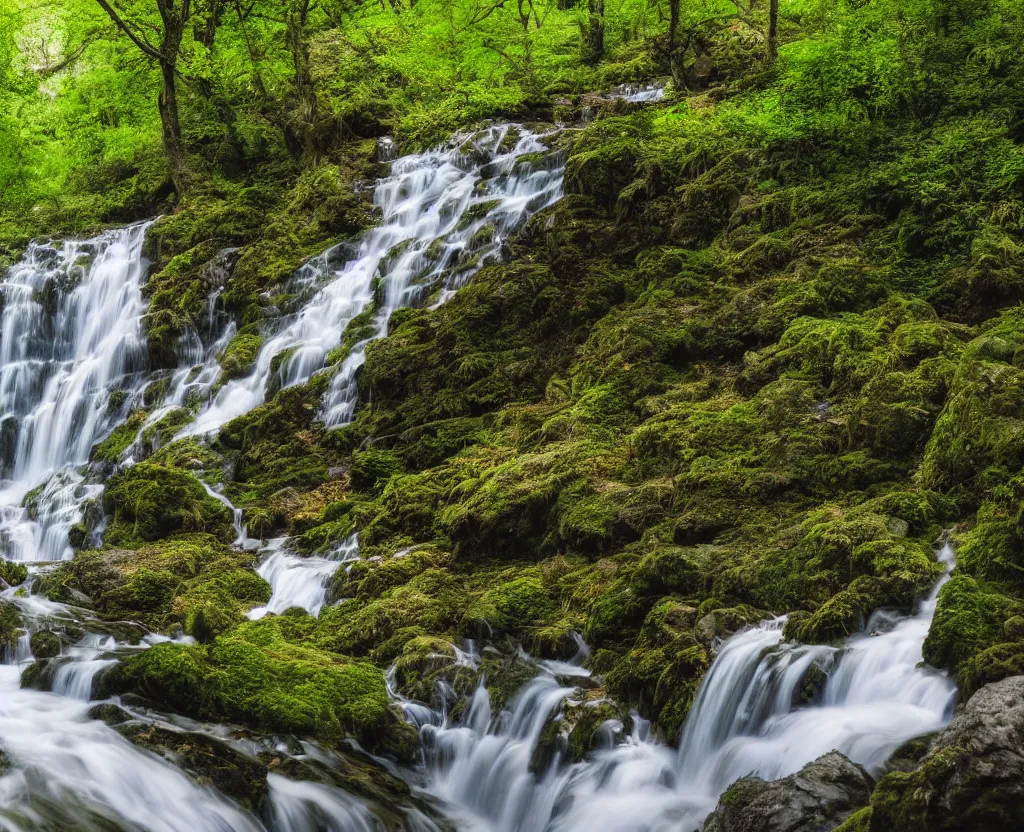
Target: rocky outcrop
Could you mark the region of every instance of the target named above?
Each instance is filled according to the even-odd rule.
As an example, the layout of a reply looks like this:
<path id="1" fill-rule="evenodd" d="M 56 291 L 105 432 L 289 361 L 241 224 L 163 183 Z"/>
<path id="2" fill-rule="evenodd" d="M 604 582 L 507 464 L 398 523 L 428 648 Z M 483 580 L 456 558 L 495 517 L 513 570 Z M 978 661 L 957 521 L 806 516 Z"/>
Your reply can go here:
<path id="1" fill-rule="evenodd" d="M 702 832 L 830 832 L 868 802 L 874 782 L 862 767 L 853 763 L 839 751 L 832 751 L 807 764 L 800 772 L 777 781 L 766 781 L 756 777 L 741 778 L 723 794 L 715 811 L 705 822 Z"/>
<path id="2" fill-rule="evenodd" d="M 947 729 L 936 738 L 922 764 L 912 772 L 892 772 L 880 781 L 871 802 L 870 814 L 858 828 L 879 832 L 894 830 L 905 832 L 977 832 L 1022 830 L 1024 823 L 1024 676 L 1014 676 L 987 685 L 977 692 L 958 712 Z"/>

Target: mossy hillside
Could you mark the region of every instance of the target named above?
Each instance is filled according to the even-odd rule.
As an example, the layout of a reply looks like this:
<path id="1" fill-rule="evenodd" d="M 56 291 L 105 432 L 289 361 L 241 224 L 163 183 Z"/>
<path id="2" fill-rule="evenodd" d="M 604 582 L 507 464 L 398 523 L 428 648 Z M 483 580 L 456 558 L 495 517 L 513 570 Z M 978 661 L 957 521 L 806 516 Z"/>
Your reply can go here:
<path id="1" fill-rule="evenodd" d="M 367 561 L 336 577 L 331 605 L 316 622 L 295 616 L 287 641 L 339 661 L 370 659 L 380 670 L 398 661 L 404 690 L 426 697 L 440 674 L 465 685 L 445 645 L 462 636 L 484 637 L 503 652 L 487 675 L 502 702 L 531 671 L 514 657 L 517 643 L 543 656 L 571 656 L 576 631 L 595 649 L 590 662 L 612 694 L 676 737 L 718 639 L 768 614 L 791 613 L 788 635 L 815 642 L 840 642 L 880 606 L 908 609 L 942 572 L 931 551 L 942 530 L 956 525 L 960 566 L 942 595 L 926 656 L 957 671 L 966 689 L 1020 669 L 1019 493 L 1017 312 L 1022 160 L 1013 64 L 986 60 L 991 33 L 1010 24 L 962 6 L 951 18 L 926 20 L 918 6 L 887 17 L 875 2 L 846 10 L 840 47 L 795 39 L 806 22 L 786 18 L 795 38 L 774 69 L 639 112 L 611 112 L 565 138 L 567 195 L 509 244 L 510 261 L 485 268 L 450 302 L 436 309 L 403 310 L 392 319 L 388 337 L 368 347 L 355 423 L 328 433 L 316 420 L 326 375 L 272 396 L 265 406 L 226 426 L 214 450 L 228 462 L 225 490 L 263 534 L 286 530 L 308 551 L 328 551 L 357 529 Z M 243 253 L 224 297 L 246 325 L 289 300 L 276 291 L 306 239 L 277 233 Z M 165 254 L 183 255 L 212 236 L 188 207 L 163 227 L 182 236 Z M 880 42 L 902 44 L 913 60 L 867 61 L 861 74 L 835 71 L 837 56 L 862 58 Z M 204 251 L 167 277 L 196 282 Z M 165 707 L 224 714 L 183 694 Z M 206 646 L 195 649 L 204 674 L 213 664 Z M 184 459 L 174 444 L 153 457 Z M 250 245 L 244 229 L 225 245 Z"/>
<path id="2" fill-rule="evenodd" d="M 354 661 L 301 644 L 313 621 L 306 616 L 288 615 L 244 624 L 204 645 L 160 644 L 123 662 L 103 681 L 109 690 L 138 692 L 158 705 L 200 718 L 249 724 L 262 730 L 312 736 L 338 741 L 349 733 L 371 748 L 408 755 L 413 733 L 391 709 L 382 672 L 368 663 Z"/>
<path id="3" fill-rule="evenodd" d="M 236 550 L 208 534 L 187 534 L 143 546 L 136 550 L 110 548 L 84 551 L 43 579 L 39 588 L 55 600 L 65 600 L 71 589 L 90 598 L 95 611 L 104 619 L 138 621 L 156 632 L 167 632 L 179 627 L 202 642 L 243 622 L 248 610 L 270 599 L 270 586 L 252 571 L 255 555 Z"/>
<path id="4" fill-rule="evenodd" d="M 405 577 L 407 584 L 324 613 L 335 649 L 388 663 L 414 638 L 490 633 L 558 652 L 574 627 L 587 635 L 617 691 L 676 732 L 709 658 L 698 622 L 716 610 L 750 609 L 753 615 L 806 610 L 793 618 L 792 631 L 808 641 L 836 641 L 857 630 L 877 606 L 907 608 L 941 573 L 930 551 L 941 528 L 957 516 L 957 502 L 914 478 L 972 332 L 914 293 L 919 287 L 895 276 L 874 245 L 888 234 L 885 218 L 868 212 L 862 195 L 820 178 L 780 186 L 769 154 L 745 148 L 744 160 L 681 169 L 670 161 L 681 146 L 726 159 L 736 139 L 705 136 L 712 112 L 690 123 L 641 115 L 595 123 L 569 150 L 570 196 L 530 225 L 509 266 L 489 267 L 446 306 L 397 315 L 388 338 L 370 346 L 360 382 L 362 401 L 354 425 L 326 435 L 315 424 L 317 385 L 292 390 L 229 427 L 220 443 L 241 462 L 234 492 L 264 509 L 282 488 L 323 487 L 334 465 L 349 466 L 352 490 L 343 502 L 303 521 L 302 544 L 325 550 L 358 527 L 365 553 L 387 555 L 417 543 L 452 552 L 452 561 Z M 543 617 L 514 606 L 478 617 L 483 597 L 471 591 L 475 577 L 497 573 L 503 561 L 533 564 L 554 575 Z M 587 171 L 623 146 L 607 141 L 626 129 L 634 176 L 657 176 L 619 205 L 619 186 Z M 666 599 L 702 611 L 697 620 L 664 644 L 639 641 L 646 618 Z M 680 188 L 702 199 L 731 188 L 721 221 L 693 236 L 706 208 L 668 198 Z M 768 236 L 777 253 L 766 260 L 753 245 Z M 721 633 L 751 619 L 723 614 Z M 278 479 L 296 460 L 300 477 Z M 768 198 L 765 180 L 785 191 Z"/>

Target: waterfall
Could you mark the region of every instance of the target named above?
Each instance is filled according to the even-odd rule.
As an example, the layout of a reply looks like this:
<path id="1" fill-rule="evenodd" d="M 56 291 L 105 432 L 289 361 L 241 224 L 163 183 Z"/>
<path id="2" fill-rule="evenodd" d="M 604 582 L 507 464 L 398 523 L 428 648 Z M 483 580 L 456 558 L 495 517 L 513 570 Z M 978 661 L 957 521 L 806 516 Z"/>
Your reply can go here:
<path id="1" fill-rule="evenodd" d="M 677 753 L 650 738 L 642 719 L 626 742 L 599 750 L 581 764 L 552 766 L 539 777 L 530 768 L 544 724 L 559 712 L 562 701 L 575 690 L 559 683 L 568 674 L 565 666 L 540 663 L 541 674 L 512 701 L 509 711 L 492 719 L 486 688 L 477 691 L 461 723 L 450 723 L 443 713 L 425 717 L 422 704 L 404 703 L 409 721 L 420 726 L 427 772 L 422 791 L 444 804 L 448 813 L 469 828 L 499 832 L 673 832 L 698 828 L 728 785 L 751 773 L 771 780 L 791 774 L 822 754 L 836 748 L 877 775 L 893 751 L 905 741 L 942 729 L 951 717 L 957 690 L 948 675 L 922 665 L 922 648 L 945 576 L 910 616 L 878 611 L 865 629 L 840 647 L 812 646 L 783 642 L 783 619 L 774 619 L 735 635 L 724 644 L 703 681 L 685 725 Z M 814 665 L 828 675 L 811 704 L 801 704 L 799 693 Z M 954 555 L 947 545 L 939 558 L 951 568 Z"/>
<path id="2" fill-rule="evenodd" d="M 223 383 L 217 358 L 234 335 L 237 326 L 217 308 L 235 254 L 226 249 L 211 266 L 211 292 L 205 321 L 181 334 L 166 395 L 150 412 L 120 464 L 131 465 L 143 452 L 142 432 L 176 408 L 199 406 L 199 417 L 182 434 L 207 435 L 266 400 L 276 389 L 304 382 L 328 365 L 333 374 L 321 415 L 332 428 L 353 418 L 356 379 L 367 343 L 384 335 L 393 312 L 403 306 L 443 303 L 483 265 L 500 257 L 507 240 L 531 215 L 561 198 L 562 167 L 540 136 L 518 126 L 498 125 L 454 138 L 446 147 L 398 158 L 392 142 L 381 142 L 381 160 L 392 165 L 373 195 L 383 221 L 353 245 L 336 246 L 300 269 L 286 289 L 301 300 L 296 309 L 268 324 L 264 345 L 249 376 Z M 415 806 L 380 807 L 331 786 L 270 775 L 266 818 L 255 818 L 153 754 L 139 749 L 103 722 L 88 717 L 99 675 L 124 657 L 167 639 L 125 622 L 113 629 L 65 605 L 9 588 L 2 597 L 19 608 L 26 628 L 0 668 L 0 742 L 12 765 L 0 774 L 0 828 L 146 829 L 161 832 L 291 832 L 403 828 L 416 832 L 437 832 L 438 826 Z M 89 453 L 141 400 L 150 382 L 143 322 L 147 309 L 141 293 L 148 266 L 141 252 L 149 223 L 139 223 L 86 240 L 34 244 L 3 279 L 0 330 L 0 553 L 10 559 L 34 563 L 71 558 L 68 531 L 82 520 L 84 505 L 101 497 L 102 485 L 90 480 Z M 324 556 L 305 558 L 288 551 L 284 540 L 270 541 L 258 570 L 273 586 L 268 606 L 251 611 L 252 619 L 300 605 L 315 616 L 325 603 L 330 576 L 359 555 L 355 534 Z M 56 622 L 66 631 L 84 633 L 75 645 L 64 644 L 36 680 L 50 692 L 19 688 L 19 673 L 33 662 L 29 635 Z M 237 547 L 253 547 L 238 510 L 217 490 L 207 491 L 233 511 Z M 346 327 L 363 312 L 362 325 L 338 355 Z"/>
<path id="3" fill-rule="evenodd" d="M 378 182 L 372 199 L 381 212 L 381 223 L 366 233 L 353 249 L 347 244 L 328 251 L 299 270 L 290 288 L 300 295 L 314 290 L 312 299 L 284 321 L 267 338 L 248 377 L 227 381 L 184 434 L 208 434 L 265 401 L 269 384 L 279 388 L 303 383 L 325 366 L 330 352 L 339 346 L 347 326 L 361 313 L 372 311 L 369 331 L 354 344 L 333 378 L 324 400 L 323 419 L 330 428 L 351 421 L 355 405 L 355 374 L 364 361 L 365 344 L 385 334 L 392 312 L 405 306 L 444 302 L 481 267 L 499 257 L 506 240 L 528 217 L 561 198 L 563 170 L 558 163 L 536 163 L 525 156 L 548 151 L 541 136 L 514 125 L 496 125 L 473 134 L 458 136 L 447 146 L 393 160 L 391 174 Z"/>
<path id="4" fill-rule="evenodd" d="M 561 197 L 563 169 L 544 144 L 543 137 L 518 126 L 502 124 L 468 135 L 458 135 L 448 146 L 393 159 L 390 174 L 378 182 L 373 198 L 383 220 L 353 247 L 345 245 L 329 250 L 300 269 L 291 284 L 296 294 L 312 296 L 295 314 L 281 322 L 267 339 L 249 376 L 225 383 L 183 435 L 210 433 L 265 401 L 269 385 L 279 388 L 303 383 L 324 366 L 330 352 L 338 346 L 349 323 L 362 313 L 372 312 L 369 331 L 362 334 L 336 370 L 323 402 L 322 418 L 330 428 L 352 421 L 356 403 L 356 373 L 364 362 L 366 344 L 386 334 L 388 322 L 397 309 L 429 302 L 443 303 L 481 267 L 499 257 L 506 240 L 532 215 Z M 273 594 L 268 605 L 252 611 L 251 618 L 299 606 L 316 615 L 324 603 L 327 582 L 340 565 L 359 556 L 355 537 L 330 556 L 305 558 L 288 551 L 284 540 L 276 541 L 265 553 L 259 572 L 271 585 Z M 393 143 L 382 142 L 381 151 L 389 160 L 393 155 Z M 543 152 L 546 160 L 539 163 L 527 156 Z M 244 539 L 236 509 L 236 515 L 239 543 Z"/>
<path id="5" fill-rule="evenodd" d="M 140 288 L 146 269 L 141 251 L 148 223 L 141 223 L 84 241 L 72 241 L 59 245 L 34 243 L 20 263 L 11 268 L 0 286 L 4 303 L 0 329 L 0 433 L 4 482 L 0 490 L 0 547 L 7 559 L 23 561 L 58 560 L 71 557 L 67 530 L 81 519 L 80 504 L 100 491 L 87 485 L 78 468 L 88 462 L 90 450 L 115 425 L 120 408 L 110 406 L 112 391 L 134 389 L 147 362 L 142 318 L 146 310 Z M 21 506 L 28 494 L 29 507 Z"/>
<path id="6" fill-rule="evenodd" d="M 272 595 L 266 607 L 257 607 L 249 612 L 249 619 L 260 619 L 268 613 L 279 614 L 292 607 L 301 607 L 314 616 L 318 615 L 326 600 L 327 582 L 340 567 L 359 559 L 358 536 L 354 534 L 336 548 L 330 557 L 302 557 L 288 552 L 285 547 L 285 538 L 279 538 L 269 541 L 268 554 L 257 571 L 272 587 Z"/>

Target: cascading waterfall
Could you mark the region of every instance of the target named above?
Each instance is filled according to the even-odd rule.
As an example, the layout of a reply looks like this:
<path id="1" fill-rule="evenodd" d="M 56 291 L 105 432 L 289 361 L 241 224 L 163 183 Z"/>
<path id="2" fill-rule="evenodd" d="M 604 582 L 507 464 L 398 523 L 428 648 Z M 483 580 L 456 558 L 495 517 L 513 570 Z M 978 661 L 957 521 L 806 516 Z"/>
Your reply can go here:
<path id="1" fill-rule="evenodd" d="M 392 160 L 391 174 L 378 183 L 373 197 L 383 216 L 380 225 L 367 232 L 354 248 L 346 244 L 329 250 L 300 269 L 291 286 L 297 294 L 313 297 L 267 339 L 248 377 L 227 382 L 183 434 L 207 434 L 264 402 L 269 384 L 280 388 L 302 383 L 323 368 L 330 352 L 338 346 L 350 321 L 370 309 L 373 314 L 370 332 L 356 342 L 336 370 L 324 399 L 322 417 L 330 428 L 352 421 L 356 402 L 356 373 L 364 362 L 366 344 L 386 334 L 388 322 L 396 309 L 428 302 L 443 303 L 482 266 L 500 256 L 503 244 L 530 216 L 556 202 L 562 194 L 563 168 L 539 135 L 514 125 L 495 125 L 474 134 L 457 136 L 448 146 Z M 354 537 L 326 557 L 303 557 L 288 551 L 284 540 L 276 541 L 267 549 L 259 572 L 271 585 L 274 593 L 268 605 L 251 612 L 253 618 L 299 605 L 315 616 L 324 603 L 327 581 L 341 565 L 358 557 L 358 543 Z M 393 156 L 393 144 L 383 142 L 384 155 Z M 529 155 L 544 154 L 540 163 Z"/>
<path id="2" fill-rule="evenodd" d="M 517 696 L 507 713 L 492 715 L 487 689 L 479 688 L 458 723 L 420 703 L 396 698 L 421 733 L 425 767 L 410 782 L 427 800 L 443 806 L 461 829 L 491 832 L 623 832 L 697 829 L 727 785 L 749 773 L 781 778 L 834 747 L 876 772 L 900 743 L 944 726 L 956 697 L 950 678 L 921 665 L 921 648 L 936 606 L 938 587 L 911 615 L 876 613 L 865 630 L 840 648 L 785 643 L 780 619 L 739 633 L 723 646 L 704 680 L 676 752 L 649 736 L 642 719 L 623 742 L 609 729 L 607 745 L 579 764 L 552 764 L 539 776 L 531 770 L 544 727 L 587 672 L 576 663 L 538 663 L 538 677 Z M 218 386 L 217 356 L 235 333 L 234 324 L 217 313 L 215 287 L 204 332 L 183 334 L 168 394 L 145 422 L 150 426 L 176 407 L 200 405 L 199 417 L 183 433 L 206 436 L 259 404 L 275 389 L 304 382 L 326 367 L 331 374 L 321 416 L 330 427 L 353 419 L 357 373 L 369 342 L 385 334 L 392 314 L 402 306 L 444 303 L 480 266 L 499 256 L 510 233 L 561 196 L 562 169 L 539 135 L 503 124 L 455 140 L 447 147 L 397 159 L 374 193 L 383 221 L 353 246 L 339 246 L 303 267 L 288 288 L 308 301 L 273 327 L 250 375 Z M 82 242 L 34 245 L 0 285 L 5 301 L 0 329 L 0 547 L 9 559 L 34 562 L 69 558 L 68 530 L 82 518 L 82 505 L 102 493 L 85 472 L 90 450 L 140 398 L 147 382 L 142 293 L 144 222 Z M 87 714 L 98 674 L 121 657 L 166 637 L 113 635 L 98 622 L 77 620 L 85 636 L 52 661 L 51 693 L 19 689 L 19 674 L 33 660 L 27 634 L 6 652 L 0 672 L 0 743 L 13 764 L 0 777 L 0 828 L 38 830 L 66 827 L 174 831 L 360 832 L 381 828 L 377 807 L 331 786 L 270 775 L 268 817 L 258 820 Z M 318 615 L 332 574 L 359 555 L 355 535 L 326 556 L 306 558 L 288 551 L 285 540 L 270 541 L 258 571 L 272 586 L 272 598 L 251 619 L 297 606 Z M 30 630 L 48 618 L 72 615 L 66 606 L 7 590 L 3 596 L 20 607 Z M 412 806 L 399 809 L 404 829 L 436 832 L 436 825 Z M 797 704 L 814 666 L 828 674 L 809 705 Z M 236 510 L 236 546 L 256 546 Z M 345 329 L 362 312 L 366 323 L 354 341 L 344 342 Z M 622 92 L 638 102 L 662 94 L 655 88 Z M 478 666 L 472 649 L 457 661 Z M 130 465 L 139 443 L 121 461 Z"/>
<path id="3" fill-rule="evenodd" d="M 88 462 L 91 447 L 113 427 L 120 409 L 111 405 L 111 392 L 134 388 L 147 362 L 142 318 L 147 310 L 140 289 L 145 270 L 142 248 L 148 222 L 121 229 L 109 231 L 92 240 L 67 242 L 60 246 L 33 243 L 23 260 L 9 271 L 0 288 L 5 299 L 0 330 L 0 427 L 4 471 L 8 478 L 0 491 L 0 544 L 7 559 L 22 561 L 58 560 L 72 556 L 66 533 L 80 518 L 80 505 L 100 491 L 87 485 L 78 468 Z M 42 485 L 27 509 L 21 506 L 26 494 Z"/>
<path id="4" fill-rule="evenodd" d="M 835 748 L 877 774 L 893 751 L 905 741 L 941 729 L 950 719 L 956 696 L 956 686 L 946 674 L 922 666 L 922 648 L 945 576 L 911 616 L 877 612 L 864 632 L 850 638 L 841 648 L 785 643 L 779 618 L 735 635 L 723 647 L 704 680 L 684 728 L 678 752 L 648 738 L 642 720 L 627 742 L 600 750 L 582 764 L 553 766 L 539 778 L 529 768 L 543 726 L 573 689 L 559 685 L 567 668 L 541 666 L 542 673 L 513 701 L 509 712 L 491 720 L 487 689 L 479 688 L 461 725 L 449 723 L 442 713 L 425 718 L 423 705 L 406 705 L 409 720 L 421 726 L 426 764 L 424 792 L 441 801 L 467 829 L 495 832 L 675 832 L 699 828 L 723 791 L 739 778 L 753 773 L 770 780 L 792 774 L 817 757 Z M 801 707 L 798 696 L 814 665 L 828 674 L 814 702 Z M 953 552 L 944 546 L 939 559 L 952 568 Z"/>
<path id="5" fill-rule="evenodd" d="M 183 334 L 178 345 L 179 366 L 170 377 L 164 401 L 152 407 L 136 441 L 119 462 L 128 466 L 148 451 L 142 433 L 176 408 L 200 406 L 199 419 L 183 433 L 205 435 L 264 401 L 270 390 L 301 383 L 329 364 L 348 324 L 362 312 L 369 312 L 368 326 L 336 367 L 321 413 L 330 427 L 353 417 L 356 374 L 369 341 L 385 334 L 391 314 L 401 306 L 444 302 L 483 265 L 500 256 L 505 241 L 527 218 L 561 197 L 562 167 L 539 136 L 521 128 L 501 124 L 457 139 L 444 148 L 393 160 L 391 175 L 380 181 L 374 196 L 384 220 L 354 247 L 338 246 L 301 269 L 288 289 L 309 300 L 271 332 L 250 376 L 218 386 L 218 357 L 237 330 L 217 309 L 217 297 L 229 273 L 232 251 L 215 263 L 207 324 Z M 81 241 L 33 245 L 2 282 L 4 305 L 0 343 L 0 547 L 8 559 L 35 563 L 71 557 L 68 530 L 82 519 L 84 504 L 101 496 L 102 486 L 89 480 L 89 453 L 143 397 L 148 383 L 142 288 L 147 266 L 142 254 L 147 222 Z M 383 828 L 377 807 L 326 784 L 299 782 L 270 775 L 268 817 L 258 820 L 161 759 L 134 746 L 102 722 L 88 717 L 100 673 L 130 653 L 167 638 L 141 632 L 123 636 L 63 605 L 7 589 L 3 598 L 19 607 L 30 632 L 62 620 L 85 633 L 77 644 L 66 646 L 44 671 L 51 693 L 19 688 L 19 673 L 33 662 L 28 633 L 7 651 L 0 672 L 0 744 L 12 763 L 0 777 L 0 829 L 38 830 L 74 827 L 82 830 L 143 829 L 165 832 L 306 832 L 359 832 Z M 326 556 L 303 559 L 272 540 L 259 571 L 274 587 L 268 606 L 251 612 L 252 619 L 298 605 L 315 614 L 324 606 L 329 576 L 359 555 L 355 535 Z M 386 825 L 418 832 L 438 832 L 430 818 L 411 805 L 388 808 Z M 237 511 L 218 491 L 209 491 L 234 511 L 238 547 L 254 546 Z"/>
<path id="6" fill-rule="evenodd" d="M 269 383 L 282 388 L 302 383 L 324 367 L 330 352 L 339 346 L 348 323 L 373 306 L 372 333 L 355 344 L 336 372 L 324 401 L 323 419 L 330 428 L 351 420 L 355 402 L 354 380 L 367 342 L 385 334 L 388 320 L 396 309 L 429 301 L 443 302 L 485 264 L 498 256 L 505 241 L 528 217 L 561 198 L 563 171 L 556 159 L 539 165 L 524 156 L 548 151 L 542 137 L 513 125 L 496 125 L 469 136 L 459 135 L 449 146 L 395 159 L 390 175 L 378 183 L 373 197 L 383 221 L 364 235 L 353 252 L 347 244 L 326 252 L 303 267 L 292 282 L 297 295 L 319 286 L 312 299 L 283 323 L 266 341 L 249 376 L 226 383 L 184 433 L 207 434 L 264 402 Z"/>
<path id="7" fill-rule="evenodd" d="M 292 607 L 301 607 L 314 616 L 318 615 L 326 600 L 327 582 L 339 568 L 358 559 L 358 535 L 353 535 L 332 551 L 331 557 L 301 557 L 290 553 L 285 549 L 285 538 L 277 538 L 268 542 L 267 555 L 257 571 L 272 587 L 272 594 L 266 606 L 254 608 L 247 616 L 253 620 L 261 618 L 270 613 L 279 614 Z"/>

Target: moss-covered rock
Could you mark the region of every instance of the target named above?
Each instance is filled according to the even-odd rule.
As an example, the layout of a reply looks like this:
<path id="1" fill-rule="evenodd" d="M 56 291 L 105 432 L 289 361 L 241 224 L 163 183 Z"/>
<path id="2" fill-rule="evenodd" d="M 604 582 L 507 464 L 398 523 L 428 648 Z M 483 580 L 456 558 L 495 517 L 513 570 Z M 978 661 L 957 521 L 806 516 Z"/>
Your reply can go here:
<path id="1" fill-rule="evenodd" d="M 37 660 L 55 657 L 60 654 L 62 645 L 60 638 L 56 633 L 48 630 L 41 630 L 33 633 L 30 639 L 30 647 L 33 655 Z"/>
<path id="2" fill-rule="evenodd" d="M 1018 824 L 1021 784 L 1022 757 L 1020 752 L 1022 688 L 1024 677 L 1014 676 L 981 688 L 956 715 L 948 728 L 933 741 L 928 754 L 920 766 L 910 771 L 895 771 L 881 779 L 871 799 L 871 810 L 859 827 L 874 832 L 896 829 L 918 832 L 937 830 L 977 830 L 1013 827 Z"/>
<path id="3" fill-rule="evenodd" d="M 111 671 L 104 682 L 109 691 L 134 692 L 161 706 L 200 718 L 249 724 L 260 729 L 338 740 L 350 733 L 371 748 L 406 755 L 410 752 L 409 729 L 391 709 L 382 672 L 367 663 L 353 661 L 297 643 L 287 620 L 274 617 L 244 624 L 204 645 L 160 644 L 127 659 Z"/>
<path id="4" fill-rule="evenodd" d="M 231 379 L 246 374 L 252 367 L 263 345 L 263 339 L 259 334 L 242 332 L 236 335 L 228 344 L 219 358 L 224 379 Z"/>
<path id="5" fill-rule="evenodd" d="M 105 544 L 117 546 L 130 546 L 160 539 L 180 532 L 208 532 L 224 540 L 233 539 L 233 528 L 230 513 L 224 505 L 206 492 L 201 482 L 193 475 L 179 469 L 142 462 L 114 476 L 107 483 L 104 495 L 104 508 L 112 520 L 104 538 Z"/>
<path id="6" fill-rule="evenodd" d="M 250 569 L 256 560 L 254 554 L 235 550 L 207 533 L 179 536 L 132 550 L 110 549 L 84 551 L 43 579 L 38 587 L 55 600 L 71 599 L 76 593 L 89 598 L 98 614 L 110 620 L 129 619 L 139 621 L 158 631 L 181 627 L 189 634 L 206 641 L 242 622 L 248 610 L 270 600 L 270 586 Z"/>
<path id="7" fill-rule="evenodd" d="M 26 580 L 28 573 L 27 569 L 23 564 L 17 563 L 4 559 L 0 559 L 0 578 L 10 587 L 19 586 Z"/>

